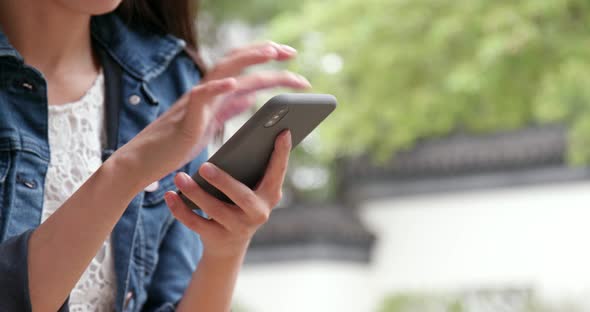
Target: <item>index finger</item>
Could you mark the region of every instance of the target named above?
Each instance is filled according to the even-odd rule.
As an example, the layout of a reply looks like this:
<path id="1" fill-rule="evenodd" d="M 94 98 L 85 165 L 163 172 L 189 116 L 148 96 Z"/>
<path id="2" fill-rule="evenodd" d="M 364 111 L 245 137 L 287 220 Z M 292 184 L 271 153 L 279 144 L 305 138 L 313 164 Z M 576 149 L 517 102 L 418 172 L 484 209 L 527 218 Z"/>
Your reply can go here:
<path id="1" fill-rule="evenodd" d="M 211 99 L 224 93 L 232 91 L 236 86 L 236 80 L 233 78 L 228 78 L 224 79 L 210 81 L 204 84 L 194 87 L 188 94 L 188 107 L 187 112 L 189 117 L 185 121 L 194 126 L 195 124 L 200 122 L 199 115 L 202 109 L 202 105 L 210 102 Z"/>
<path id="2" fill-rule="evenodd" d="M 270 46 L 275 48 L 278 52 L 278 56 L 277 60 L 281 61 L 292 57 L 297 54 L 297 50 L 290 46 L 284 44 L 280 44 L 273 41 L 266 41 L 262 42 L 256 43 L 242 47 L 234 49 L 226 55 L 232 56 L 246 50 L 257 49 Z"/>
<path id="3" fill-rule="evenodd" d="M 275 43 L 265 43 L 251 46 L 239 49 L 233 52 L 218 63 L 210 74 L 211 79 L 216 79 L 238 75 L 244 71 L 247 67 L 260 64 L 266 63 L 273 60 L 283 61 L 291 58 L 296 55 L 296 50 L 286 46 L 282 46 Z"/>

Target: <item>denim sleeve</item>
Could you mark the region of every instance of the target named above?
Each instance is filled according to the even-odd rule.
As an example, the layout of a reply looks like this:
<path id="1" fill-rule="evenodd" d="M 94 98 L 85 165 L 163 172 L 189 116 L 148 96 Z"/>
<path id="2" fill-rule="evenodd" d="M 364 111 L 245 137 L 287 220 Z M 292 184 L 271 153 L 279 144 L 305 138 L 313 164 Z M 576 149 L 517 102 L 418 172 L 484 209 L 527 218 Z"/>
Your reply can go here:
<path id="1" fill-rule="evenodd" d="M 176 306 L 182 297 L 191 279 L 193 273 L 202 254 L 202 244 L 198 235 L 184 226 L 179 221 L 175 220 L 169 228 L 160 247 L 159 254 L 159 258 L 151 284 L 148 289 L 148 298 L 146 303 L 141 310 L 147 312 L 165 312 L 174 311 Z"/>
<path id="2" fill-rule="evenodd" d="M 32 311 L 29 292 L 28 277 L 28 243 L 33 230 L 29 230 L 0 244 L 0 311 L 5 312 L 28 312 Z M 68 312 L 68 306 L 67 302 L 57 312 Z"/>
<path id="3" fill-rule="evenodd" d="M 13 237 L 6 241 L 0 244 L 0 311 L 32 311 L 29 295 L 27 258 L 28 254 L 28 242 L 32 229 L 20 235 Z"/>

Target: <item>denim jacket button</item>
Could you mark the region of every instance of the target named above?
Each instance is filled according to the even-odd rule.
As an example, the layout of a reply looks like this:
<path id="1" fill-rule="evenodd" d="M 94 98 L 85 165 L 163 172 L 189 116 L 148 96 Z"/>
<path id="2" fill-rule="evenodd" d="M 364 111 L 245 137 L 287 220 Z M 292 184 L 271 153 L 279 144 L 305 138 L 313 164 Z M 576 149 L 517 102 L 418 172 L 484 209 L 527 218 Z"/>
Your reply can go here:
<path id="1" fill-rule="evenodd" d="M 141 97 L 137 95 L 131 95 L 128 100 L 130 104 L 134 105 L 138 105 L 141 101 Z"/>
<path id="2" fill-rule="evenodd" d="M 24 181 L 23 183 L 26 187 L 30 189 L 34 189 L 36 187 L 36 183 L 33 181 Z"/>
<path id="3" fill-rule="evenodd" d="M 33 180 L 28 180 L 24 178 L 19 174 L 16 175 L 16 180 L 17 182 L 22 184 L 26 187 L 30 189 L 35 189 L 37 185 L 35 181 Z"/>
<path id="4" fill-rule="evenodd" d="M 159 187 L 159 181 L 154 181 L 154 182 L 147 186 L 144 190 L 147 192 L 155 192 Z"/>
<path id="5" fill-rule="evenodd" d="M 34 85 L 28 82 L 24 81 L 23 83 L 22 81 L 22 87 L 30 91 L 34 91 Z"/>
<path id="6" fill-rule="evenodd" d="M 34 84 L 29 82 L 25 80 L 19 79 L 17 79 L 13 81 L 13 87 L 16 88 L 22 88 L 28 90 L 26 91 L 34 92 L 35 90 L 36 89 Z"/>

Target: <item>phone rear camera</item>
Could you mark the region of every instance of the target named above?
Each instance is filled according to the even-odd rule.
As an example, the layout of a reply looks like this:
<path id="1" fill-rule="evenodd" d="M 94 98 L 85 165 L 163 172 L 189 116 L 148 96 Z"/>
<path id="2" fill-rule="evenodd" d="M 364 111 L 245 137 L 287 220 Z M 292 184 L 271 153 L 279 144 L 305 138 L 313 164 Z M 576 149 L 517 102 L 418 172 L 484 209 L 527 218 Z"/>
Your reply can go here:
<path id="1" fill-rule="evenodd" d="M 266 122 L 264 126 L 268 128 L 274 126 L 281 118 L 281 116 L 277 114 L 275 114 Z"/>
<path id="2" fill-rule="evenodd" d="M 264 125 L 265 128 L 268 128 L 273 126 L 281 120 L 288 112 L 288 108 L 283 108 L 278 112 L 273 115 L 272 116 Z"/>

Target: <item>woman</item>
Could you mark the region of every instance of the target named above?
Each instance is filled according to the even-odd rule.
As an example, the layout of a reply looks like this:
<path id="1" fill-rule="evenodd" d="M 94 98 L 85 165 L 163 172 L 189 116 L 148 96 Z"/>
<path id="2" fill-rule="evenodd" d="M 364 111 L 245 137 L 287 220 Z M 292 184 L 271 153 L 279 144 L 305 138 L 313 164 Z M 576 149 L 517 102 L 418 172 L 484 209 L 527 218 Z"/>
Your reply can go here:
<path id="1" fill-rule="evenodd" d="M 212 135 L 225 121 L 251 105 L 253 94 L 262 89 L 281 87 L 304 89 L 310 85 L 303 77 L 287 72 L 263 72 L 241 75 L 246 67 L 274 60 L 288 60 L 296 55 L 292 48 L 272 42 L 235 50 L 204 76 L 188 55 L 196 49 L 188 0 L 175 2 L 143 0 L 41 0 L 37 1 L 0 1 L 0 242 L 0 311 L 229 311 L 234 284 L 250 239 L 258 227 L 266 221 L 272 208 L 279 200 L 290 149 L 290 135 L 287 131 L 279 136 L 267 171 L 257 190 L 250 190 L 211 164 L 202 164 L 206 156 L 204 150 Z M 201 175 L 231 198 L 237 205 L 225 204 L 203 192 L 185 172 L 193 173 L 198 169 Z M 176 187 L 201 207 L 211 220 L 195 215 L 173 191 Z"/>

